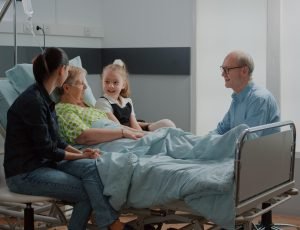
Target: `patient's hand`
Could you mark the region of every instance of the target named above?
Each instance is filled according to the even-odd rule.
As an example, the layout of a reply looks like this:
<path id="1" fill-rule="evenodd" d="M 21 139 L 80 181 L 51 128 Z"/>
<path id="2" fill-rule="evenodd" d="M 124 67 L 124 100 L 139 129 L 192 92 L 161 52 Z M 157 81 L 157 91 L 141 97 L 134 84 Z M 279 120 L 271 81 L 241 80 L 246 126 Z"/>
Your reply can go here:
<path id="1" fill-rule="evenodd" d="M 136 140 L 144 136 L 145 133 L 141 131 L 138 131 L 134 130 L 134 131 L 131 129 L 123 129 L 123 136 L 124 138 L 128 138 Z"/>
<path id="2" fill-rule="evenodd" d="M 101 155 L 100 150 L 98 149 L 94 149 L 88 148 L 83 150 L 83 154 L 86 158 L 95 159 Z"/>

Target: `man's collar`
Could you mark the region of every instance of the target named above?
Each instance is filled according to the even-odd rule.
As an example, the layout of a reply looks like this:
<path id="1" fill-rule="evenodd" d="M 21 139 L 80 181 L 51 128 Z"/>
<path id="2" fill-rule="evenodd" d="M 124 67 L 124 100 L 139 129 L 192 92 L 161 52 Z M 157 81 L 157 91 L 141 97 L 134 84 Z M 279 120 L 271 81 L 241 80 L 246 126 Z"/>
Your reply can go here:
<path id="1" fill-rule="evenodd" d="M 251 81 L 248 82 L 248 83 L 242 91 L 238 93 L 233 93 L 232 96 L 233 100 L 239 101 L 240 102 L 244 100 L 247 96 L 252 87 L 253 87 L 254 83 Z"/>
<path id="2" fill-rule="evenodd" d="M 117 101 L 112 97 L 106 94 L 102 95 L 111 102 L 109 103 L 118 103 L 118 101 Z M 119 97 L 121 101 L 122 103 L 124 99 L 121 95 L 120 95 Z"/>

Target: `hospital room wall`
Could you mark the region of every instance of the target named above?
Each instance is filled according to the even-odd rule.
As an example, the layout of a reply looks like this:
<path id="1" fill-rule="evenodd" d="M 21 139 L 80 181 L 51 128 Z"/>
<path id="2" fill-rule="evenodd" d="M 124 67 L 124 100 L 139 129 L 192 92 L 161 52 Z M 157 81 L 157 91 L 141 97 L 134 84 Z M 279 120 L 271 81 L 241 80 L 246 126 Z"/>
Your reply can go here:
<path id="1" fill-rule="evenodd" d="M 300 124 L 300 107 L 295 105 L 294 98 L 299 98 L 300 94 L 299 85 L 299 74 L 300 70 L 297 65 L 300 60 L 300 49 L 299 45 L 300 31 L 294 28 L 299 28 L 300 24 L 300 17 L 296 10 L 300 8 L 300 2 L 296 0 L 268 0 L 242 1 L 238 2 L 231 0 L 225 2 L 217 0 L 207 1 L 202 0 L 197 1 L 196 36 L 196 49 L 195 60 L 197 60 L 196 67 L 195 82 L 192 86 L 192 89 L 195 93 L 196 102 L 195 100 L 197 118 L 193 121 L 196 125 L 196 133 L 203 134 L 215 128 L 218 121 L 220 121 L 228 109 L 231 99 L 232 90 L 224 88 L 224 81 L 218 68 L 222 63 L 224 57 L 230 50 L 241 49 L 247 51 L 254 57 L 255 67 L 253 78 L 255 82 L 269 89 L 277 99 L 280 105 L 282 120 L 293 120 L 298 128 Z M 300 158 L 300 134 L 297 137 L 297 158 Z"/>
<path id="2" fill-rule="evenodd" d="M 196 51 L 195 56 L 197 61 L 195 78 L 191 90 L 195 92 L 196 98 L 195 103 L 196 107 L 195 111 L 196 117 L 195 121 L 196 133 L 203 134 L 215 128 L 217 123 L 222 119 L 230 104 L 232 90 L 224 88 L 224 82 L 218 67 L 222 64 L 224 56 L 231 50 L 241 49 L 250 53 L 253 57 L 255 62 L 254 81 L 259 84 L 268 88 L 275 96 L 280 103 L 282 120 L 294 120 L 298 129 L 300 124 L 300 108 L 295 102 L 300 96 L 300 68 L 298 68 L 300 61 L 300 30 L 296 29 L 300 27 L 300 17 L 297 11 L 300 7 L 300 2 L 296 0 L 267 0 L 241 1 L 229 0 L 225 1 L 215 0 L 197 0 L 196 35 Z M 275 209 L 275 213 L 300 216 L 300 197 L 298 196 Z M 300 139 L 298 134 L 297 157 L 295 163 L 295 174 L 296 186 L 300 191 Z"/>
<path id="3" fill-rule="evenodd" d="M 281 98 L 281 107 L 282 119 L 287 119 L 292 120 L 295 122 L 297 130 L 297 141 L 295 171 L 296 186 L 300 192 L 300 137 L 299 133 L 300 127 L 300 106 L 297 102 L 300 97 L 300 70 L 299 66 L 300 62 L 300 43 L 299 45 L 300 37 L 300 14 L 299 16 L 300 1 L 296 0 L 281 0 L 280 25 L 281 29 L 280 57 L 280 62 L 281 76 L 280 80 Z M 300 195 L 290 200 L 277 208 L 276 212 L 289 214 L 297 216 L 300 216 Z"/>
<path id="4" fill-rule="evenodd" d="M 253 76 L 254 81 L 258 84 L 265 86 L 266 84 L 267 27 L 267 0 L 240 1 L 230 0 L 225 1 L 215 0 L 205 1 L 207 0 L 197 0 L 196 37 L 196 79 L 195 88 L 196 100 L 196 111 L 197 116 L 196 123 L 196 132 L 199 134 L 204 134 L 211 130 L 215 129 L 217 124 L 228 110 L 231 100 L 232 90 L 225 88 L 224 81 L 219 68 L 222 64 L 224 58 L 231 50 L 244 50 L 252 55 L 256 65 Z"/>
<path id="5" fill-rule="evenodd" d="M 65 25 L 64 27 L 68 32 L 68 25 L 71 29 L 73 25 L 92 26 L 97 26 L 103 29 L 103 37 L 91 37 L 60 35 L 51 34 L 50 36 L 46 36 L 46 46 L 74 47 L 93 48 L 109 48 L 116 49 L 142 47 L 150 48 L 190 48 L 192 44 L 193 11 L 194 1 L 168 0 L 163 1 L 158 0 L 150 1 L 145 0 L 111 1 L 102 0 L 104 1 L 95 0 L 84 2 L 77 0 L 56 1 L 42 0 L 32 0 L 34 11 L 33 20 L 34 24 Z M 156 120 L 163 118 L 171 118 L 181 129 L 190 130 L 190 94 L 191 76 L 188 74 L 146 74 L 130 74 L 130 80 L 135 107 L 138 117 L 149 121 Z M 34 40 L 30 34 L 25 35 L 20 33 L 17 38 L 17 44 L 20 46 L 35 46 L 42 45 L 42 36 L 38 35 Z M 101 96 L 100 81 L 99 76 L 96 72 L 88 76 L 88 80 L 96 97 Z M 0 45 L 7 46 L 13 46 L 13 40 L 12 34 L 1 34 L 0 39 Z M 17 22 L 22 23 L 25 19 L 21 2 L 17 2 Z M 13 16 L 13 12 L 11 8 L 9 12 L 3 20 L 7 22 L 12 22 Z M 154 56 L 149 62 L 156 61 Z"/>
<path id="6" fill-rule="evenodd" d="M 145 47 L 151 50 L 158 47 L 163 48 L 192 47 L 193 17 L 193 12 L 194 0 L 190 1 L 174 0 L 152 0 L 154 1 L 142 0 L 112 1 L 102 0 L 103 8 L 102 10 L 105 35 L 103 39 L 103 47 L 116 49 L 123 48 Z M 191 105 L 190 94 L 190 90 L 191 78 L 190 74 L 134 74 L 130 73 L 130 81 L 135 110 L 138 118 L 142 118 L 148 121 L 152 121 L 164 118 L 169 118 L 173 120 L 177 126 L 185 130 L 190 130 L 190 109 Z M 160 56 L 154 56 L 146 61 L 151 65 Z M 172 55 L 168 58 L 172 60 Z"/>
<path id="7" fill-rule="evenodd" d="M 300 43 L 299 45 L 300 37 L 300 16 L 298 11 L 296 10 L 300 8 L 300 1 L 295 0 L 291 0 L 287 1 L 282 0 L 281 3 L 281 59 L 281 77 L 280 81 L 281 85 L 281 111 L 283 119 L 289 119 L 294 121 L 298 129 L 297 142 L 297 146 L 298 158 L 300 158 L 300 137 L 299 133 L 300 127 L 300 106 L 296 101 L 300 96 L 300 70 L 299 66 L 300 62 Z"/>
<path id="8" fill-rule="evenodd" d="M 102 22 L 102 15 L 100 11 L 102 8 L 101 2 L 97 0 L 91 0 L 87 1 L 83 4 L 81 0 L 70 0 L 60 1 L 56 0 L 52 1 L 46 0 L 32 0 L 33 10 L 34 11 L 32 19 L 34 26 L 38 25 L 42 26 L 47 24 L 48 28 L 45 32 L 49 36 L 46 36 L 46 46 L 75 47 L 82 47 L 101 48 L 101 36 L 102 38 L 101 32 L 103 27 Z M 22 2 L 17 2 L 17 33 L 18 31 L 17 42 L 17 46 L 43 46 L 43 39 L 41 31 L 35 31 L 37 36 L 33 39 L 30 33 L 25 34 L 25 25 L 28 21 L 23 9 Z M 11 6 L 0 24 L 0 28 L 10 27 L 12 32 L 13 25 L 11 24 L 13 20 L 13 7 Z M 14 40 L 11 33 L 1 33 L 0 40 L 0 45 L 13 45 Z M 84 33 L 85 26 L 88 29 L 97 29 L 97 36 L 91 32 L 90 36 L 86 36 Z"/>

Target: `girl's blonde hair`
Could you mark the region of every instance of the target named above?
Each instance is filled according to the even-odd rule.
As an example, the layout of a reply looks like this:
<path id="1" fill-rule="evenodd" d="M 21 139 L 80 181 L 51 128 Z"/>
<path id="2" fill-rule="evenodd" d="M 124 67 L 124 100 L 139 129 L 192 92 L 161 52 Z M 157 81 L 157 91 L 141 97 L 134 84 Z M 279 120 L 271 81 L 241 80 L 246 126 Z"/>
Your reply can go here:
<path id="1" fill-rule="evenodd" d="M 130 89 L 128 76 L 128 72 L 125 63 L 120 59 L 115 59 L 113 63 L 108 65 L 104 67 L 102 73 L 102 78 L 106 72 L 111 71 L 115 71 L 120 73 L 123 79 L 125 84 L 124 89 L 121 90 L 120 95 L 125 98 L 128 98 L 130 95 L 131 94 Z"/>

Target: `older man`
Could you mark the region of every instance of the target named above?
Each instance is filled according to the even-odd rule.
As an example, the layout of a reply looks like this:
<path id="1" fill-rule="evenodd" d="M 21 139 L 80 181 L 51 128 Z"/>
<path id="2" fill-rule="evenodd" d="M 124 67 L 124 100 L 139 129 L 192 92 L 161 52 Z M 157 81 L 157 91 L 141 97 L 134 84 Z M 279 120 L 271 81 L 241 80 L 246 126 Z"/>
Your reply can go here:
<path id="1" fill-rule="evenodd" d="M 224 134 L 231 129 L 240 124 L 246 124 L 251 127 L 280 121 L 280 114 L 278 105 L 274 97 L 267 89 L 257 86 L 252 80 L 252 75 L 254 68 L 254 63 L 251 56 L 242 51 L 233 51 L 226 56 L 221 67 L 221 71 L 225 81 L 225 87 L 233 89 L 232 101 L 229 109 L 222 121 L 218 123 L 217 128 L 213 131 L 220 134 Z M 272 221 L 272 212 L 270 211 L 262 215 L 261 222 L 262 226 L 266 229 L 271 229 Z M 260 135 L 267 135 L 275 131 L 270 129 L 256 134 Z M 271 205 L 268 203 L 263 203 L 263 208 L 265 208 Z"/>
<path id="2" fill-rule="evenodd" d="M 226 56 L 221 67 L 222 75 L 225 81 L 225 87 L 230 88 L 233 90 L 231 106 L 221 122 L 219 122 L 215 131 L 219 134 L 223 134 L 240 124 L 246 124 L 251 127 L 275 122 L 279 121 L 280 117 L 279 107 L 274 97 L 267 89 L 257 86 L 252 80 L 252 75 L 254 68 L 254 63 L 251 56 L 241 51 L 233 51 Z M 266 135 L 273 130 L 267 130 L 260 134 L 262 135 Z"/>

